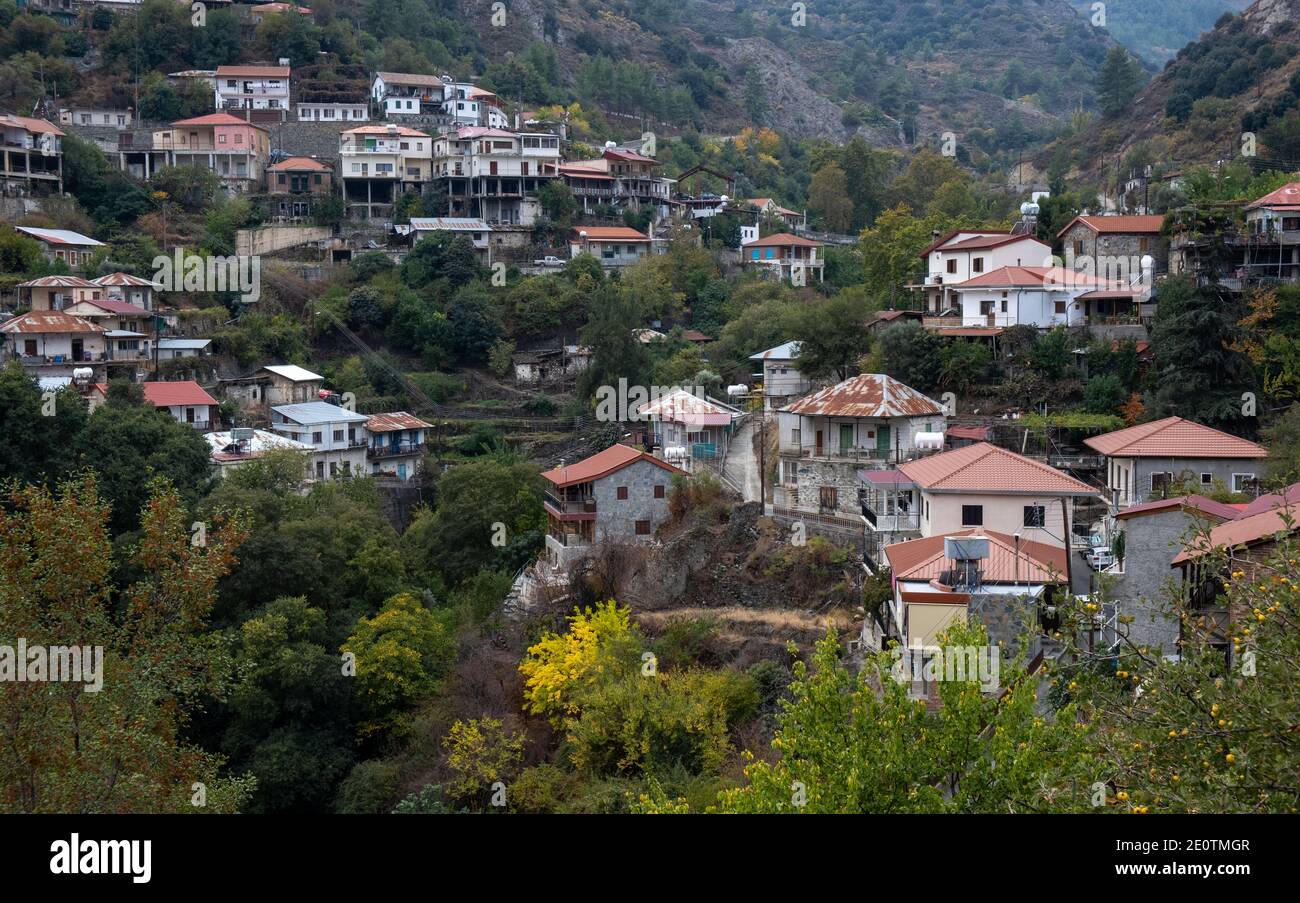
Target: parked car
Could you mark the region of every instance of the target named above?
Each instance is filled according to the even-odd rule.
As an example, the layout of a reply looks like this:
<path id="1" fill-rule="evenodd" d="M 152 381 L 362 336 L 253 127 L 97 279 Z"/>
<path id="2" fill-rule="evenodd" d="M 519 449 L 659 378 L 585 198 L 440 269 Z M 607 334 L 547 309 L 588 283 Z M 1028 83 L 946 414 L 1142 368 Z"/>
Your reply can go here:
<path id="1" fill-rule="evenodd" d="M 1103 546 L 1094 546 L 1090 551 L 1087 556 L 1088 563 L 1095 569 L 1099 571 L 1104 570 L 1112 566 L 1115 562 L 1114 556 L 1110 548 Z"/>
<path id="2" fill-rule="evenodd" d="M 566 265 L 566 261 L 552 255 L 548 255 L 541 259 L 535 260 L 534 265 L 542 267 L 562 267 Z"/>

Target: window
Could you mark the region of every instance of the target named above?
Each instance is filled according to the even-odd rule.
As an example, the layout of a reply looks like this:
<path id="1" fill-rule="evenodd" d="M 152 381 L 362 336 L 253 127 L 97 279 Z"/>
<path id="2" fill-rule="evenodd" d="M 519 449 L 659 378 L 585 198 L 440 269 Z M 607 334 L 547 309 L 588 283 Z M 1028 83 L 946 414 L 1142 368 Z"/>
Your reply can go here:
<path id="1" fill-rule="evenodd" d="M 1078 257 L 1082 256 L 1084 252 L 1084 245 L 1083 241 L 1079 240 L 1073 243 L 1074 251 L 1074 255 Z"/>
<path id="2" fill-rule="evenodd" d="M 662 484 L 656 484 L 654 487 L 653 497 L 656 499 L 661 499 L 665 498 L 665 486 Z"/>
<path id="3" fill-rule="evenodd" d="M 983 505 L 962 505 L 962 526 L 983 526 Z"/>
<path id="4" fill-rule="evenodd" d="M 1149 239 L 1145 237 L 1139 239 L 1139 252 L 1147 252 L 1149 249 Z"/>
<path id="5" fill-rule="evenodd" d="M 1045 506 L 1039 505 L 1026 505 L 1024 508 L 1023 526 L 1027 528 L 1041 528 L 1046 527 Z"/>
<path id="6" fill-rule="evenodd" d="M 1151 494 L 1154 496 L 1164 497 L 1172 480 L 1172 473 L 1153 473 L 1150 478 L 1151 486 Z"/>
<path id="7" fill-rule="evenodd" d="M 1066 307 L 1067 301 L 1059 300 L 1054 303 L 1054 309 L 1056 314 L 1066 314 Z"/>
<path id="8" fill-rule="evenodd" d="M 635 523 L 635 531 L 637 536 L 646 536 L 651 534 L 651 524 L 649 520 L 637 520 Z"/>
<path id="9" fill-rule="evenodd" d="M 338 470 L 336 462 L 330 462 L 329 467 L 329 474 L 331 478 L 336 478 Z"/>
<path id="10" fill-rule="evenodd" d="M 332 437 L 334 442 L 339 442 L 343 441 L 344 433 L 342 429 L 333 430 Z"/>
<path id="11" fill-rule="evenodd" d="M 954 259 L 949 259 L 946 263 L 946 272 L 950 274 L 955 274 L 957 271 L 957 261 Z"/>
<path id="12" fill-rule="evenodd" d="M 982 273 L 984 270 L 984 258 L 980 257 L 978 258 L 974 258 L 972 268 L 974 273 Z"/>
<path id="13" fill-rule="evenodd" d="M 313 443 L 318 444 L 322 443 L 323 439 L 323 432 L 317 431 L 313 433 Z"/>
<path id="14" fill-rule="evenodd" d="M 1212 486 L 1214 478 L 1213 473 L 1200 473 L 1200 481 L 1202 486 Z"/>
<path id="15" fill-rule="evenodd" d="M 782 481 L 784 484 L 791 485 L 797 484 L 798 462 L 792 461 L 783 461 L 783 477 Z"/>
<path id="16" fill-rule="evenodd" d="M 1257 476 L 1253 473 L 1234 473 L 1232 476 L 1232 492 L 1245 492 L 1255 480 Z"/>
<path id="17" fill-rule="evenodd" d="M 801 428 L 793 428 L 791 431 L 791 446 L 794 448 L 799 448 L 801 444 Z"/>
<path id="18" fill-rule="evenodd" d="M 1004 297 L 1000 299 L 1000 311 L 1005 314 L 1008 310 L 1008 299 L 1006 298 L 1004 292 Z"/>
<path id="19" fill-rule="evenodd" d="M 316 464 L 316 475 L 318 479 L 324 479 L 324 462 L 317 461 Z"/>
<path id="20" fill-rule="evenodd" d="M 616 492 L 616 496 L 618 500 L 627 500 L 629 496 L 628 493 L 628 487 L 624 486 L 618 486 Z"/>

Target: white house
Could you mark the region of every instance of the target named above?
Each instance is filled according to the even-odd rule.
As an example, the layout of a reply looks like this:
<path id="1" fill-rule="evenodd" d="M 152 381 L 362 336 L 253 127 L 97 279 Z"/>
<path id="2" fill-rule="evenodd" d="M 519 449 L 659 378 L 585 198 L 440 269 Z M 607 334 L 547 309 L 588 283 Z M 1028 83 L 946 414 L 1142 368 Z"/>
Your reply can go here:
<path id="1" fill-rule="evenodd" d="M 1135 296 L 1139 292 L 1126 285 L 1101 279 L 1084 272 L 1058 267 L 1024 266 L 1006 266 L 949 287 L 957 302 L 963 327 L 1004 327 L 1028 325 L 1048 330 L 1057 326 L 1072 326 L 1086 324 L 1092 299 L 1120 294 Z"/>
<path id="2" fill-rule="evenodd" d="M 732 423 L 742 414 L 740 410 L 711 398 L 697 396 L 683 389 L 677 389 L 637 407 L 638 418 L 649 423 L 650 439 L 666 459 L 678 465 L 705 459 L 716 459 L 724 453 L 730 440 Z"/>
<path id="3" fill-rule="evenodd" d="M 920 255 L 926 262 L 927 272 L 923 283 L 908 287 L 923 290 L 925 311 L 939 313 L 955 307 L 959 301 L 950 287 L 1006 267 L 1042 267 L 1051 265 L 1052 250 L 1049 245 L 1028 234 L 1015 234 L 994 230 L 952 230 L 936 238 Z"/>
<path id="4" fill-rule="evenodd" d="M 369 435 L 369 444 L 367 451 L 372 474 L 393 476 L 402 481 L 413 479 L 419 474 L 424 454 L 427 450 L 427 434 L 434 426 L 404 411 L 371 415 L 366 422 L 366 430 Z"/>
<path id="5" fill-rule="evenodd" d="M 241 65 L 219 66 L 214 78 L 215 110 L 220 111 L 247 110 L 278 110 L 286 113 L 290 107 L 290 68 L 286 59 L 279 65 Z"/>
<path id="6" fill-rule="evenodd" d="M 51 262 L 62 260 L 74 268 L 88 263 L 91 257 L 104 243 L 71 230 L 42 228 L 23 226 L 14 226 L 16 230 L 36 240 L 41 246 L 42 254 Z"/>
<path id="7" fill-rule="evenodd" d="M 161 410 L 165 410 L 175 420 L 197 430 L 209 431 L 219 424 L 219 403 L 194 381 L 149 381 L 141 384 L 146 402 Z M 107 400 L 109 388 L 107 384 L 100 383 L 93 386 L 90 392 L 89 403 L 92 410 Z"/>
<path id="8" fill-rule="evenodd" d="M 313 477 L 319 479 L 367 474 L 368 432 L 365 425 L 368 417 L 322 401 L 310 402 L 272 407 L 271 429 L 279 434 L 295 441 L 307 443 L 314 449 L 312 457 Z"/>
<path id="9" fill-rule="evenodd" d="M 217 477 L 224 478 L 231 471 L 274 451 L 293 451 L 301 454 L 304 459 L 304 474 L 310 482 L 311 476 L 310 459 L 315 451 L 312 446 L 268 431 L 246 428 L 207 433 L 204 437 L 211 447 L 211 457 Z"/>
<path id="10" fill-rule="evenodd" d="M 757 374 L 762 380 L 765 412 L 769 413 L 812 390 L 814 384 L 798 370 L 797 364 L 800 342 L 792 341 L 750 356 L 749 360 L 761 362 L 761 373 Z"/>
<path id="11" fill-rule="evenodd" d="M 570 256 L 575 258 L 584 253 L 591 254 L 607 269 L 614 269 L 633 264 L 650 254 L 652 240 L 645 234 L 626 226 L 583 226 L 572 228 L 570 238 Z"/>
<path id="12" fill-rule="evenodd" d="M 369 121 L 369 104 L 363 101 L 354 103 L 344 102 L 301 102 L 295 105 L 296 114 L 299 121 L 312 122 L 340 123 Z"/>

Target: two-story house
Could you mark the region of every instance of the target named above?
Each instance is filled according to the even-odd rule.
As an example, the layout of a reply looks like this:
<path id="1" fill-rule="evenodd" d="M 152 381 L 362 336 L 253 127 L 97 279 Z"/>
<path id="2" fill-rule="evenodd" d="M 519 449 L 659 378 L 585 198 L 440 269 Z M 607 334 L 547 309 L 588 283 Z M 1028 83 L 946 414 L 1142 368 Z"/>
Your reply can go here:
<path id="1" fill-rule="evenodd" d="M 34 191 L 63 193 L 62 165 L 62 140 L 64 133 L 46 120 L 0 112 L 0 185 L 8 194 L 20 188 L 28 192 Z"/>
<path id="2" fill-rule="evenodd" d="M 375 75 L 371 88 L 371 100 L 380 108 L 384 119 L 393 119 L 405 116 L 432 116 L 441 114 L 446 85 L 441 77 L 430 75 L 379 71 Z"/>
<path id="3" fill-rule="evenodd" d="M 280 65 L 230 65 L 217 67 L 215 78 L 215 109 L 222 112 L 239 111 L 252 111 L 265 111 L 258 118 L 262 121 L 283 121 L 290 107 L 290 83 L 291 71 L 287 60 L 282 60 Z"/>
<path id="4" fill-rule="evenodd" d="M 1017 535 L 979 529 L 969 529 L 886 545 L 882 556 L 892 577 L 893 593 L 883 632 L 898 639 L 906 649 L 928 650 L 939 646 L 939 637 L 945 630 L 975 614 L 988 628 L 992 645 L 1002 641 L 1007 649 L 1015 649 L 1025 629 L 1036 633 L 1038 603 L 1049 604 L 1067 591 L 1068 553 L 1063 547 L 1025 539 Z"/>
<path id="5" fill-rule="evenodd" d="M 1084 445 L 1106 458 L 1106 497 L 1112 512 L 1146 501 L 1185 494 L 1185 486 L 1192 485 L 1207 490 L 1220 486 L 1235 492 L 1244 492 L 1253 488 L 1267 456 L 1267 450 L 1255 443 L 1179 417 L 1170 417 L 1085 439 Z"/>
<path id="6" fill-rule="evenodd" d="M 298 366 L 287 365 L 266 365 L 259 370 L 257 376 L 264 384 L 259 400 L 269 406 L 305 403 L 319 400 L 325 377 Z"/>
<path id="7" fill-rule="evenodd" d="M 154 300 L 161 286 L 152 280 L 122 272 L 116 272 L 96 278 L 92 281 L 105 289 L 105 296 L 109 299 L 124 302 L 151 312 L 154 307 Z"/>
<path id="8" fill-rule="evenodd" d="M 160 152 L 163 165 L 200 167 L 215 172 L 225 190 L 242 192 L 257 189 L 263 182 L 263 174 L 269 158 L 269 132 L 263 127 L 226 112 L 220 112 L 173 122 L 170 127 L 153 131 L 151 138 L 151 151 Z"/>
<path id="9" fill-rule="evenodd" d="M 148 381 L 140 384 L 144 394 L 145 402 L 168 414 L 175 420 L 197 430 L 208 432 L 216 429 L 219 425 L 219 403 L 194 381 Z M 92 411 L 108 399 L 109 387 L 106 383 L 97 383 L 91 387 L 89 394 L 89 406 Z"/>
<path id="10" fill-rule="evenodd" d="M 1029 234 L 1016 234 L 995 230 L 958 230 L 935 234 L 933 242 L 919 253 L 926 266 L 926 275 L 922 283 L 908 286 L 913 292 L 920 290 L 922 307 L 927 313 L 938 314 L 959 307 L 959 298 L 950 288 L 977 277 L 1006 267 L 1051 266 L 1051 247 Z"/>
<path id="11" fill-rule="evenodd" d="M 311 216 L 314 200 L 332 195 L 334 188 L 334 173 L 330 166 L 314 158 L 302 156 L 293 156 L 270 165 L 266 170 L 266 185 L 268 213 L 275 217 L 298 218 Z"/>
<path id="12" fill-rule="evenodd" d="M 1143 258 L 1150 257 L 1153 276 L 1168 272 L 1169 256 L 1169 243 L 1162 235 L 1164 217 L 1157 215 L 1117 215 L 1105 216 L 1079 215 L 1059 231 L 1056 236 L 1062 247 L 1066 268 L 1086 271 L 1104 280 L 1130 285 L 1142 277 Z"/>
<path id="13" fill-rule="evenodd" d="M 1048 465 L 986 442 L 982 442 L 902 463 L 896 470 L 914 492 L 917 532 L 926 537 L 975 528 L 1011 535 L 1020 535 L 1020 539 L 1068 549 L 1073 519 L 1073 501 L 1097 497 L 1098 490 Z"/>
<path id="14" fill-rule="evenodd" d="M 1291 182 L 1248 204 L 1245 210 L 1245 229 L 1247 236 L 1258 246 L 1259 256 L 1254 262 L 1257 275 L 1292 281 L 1300 278 L 1300 182 Z"/>
<path id="15" fill-rule="evenodd" d="M 796 285 L 809 285 L 822 282 L 824 271 L 824 259 L 821 252 L 824 243 L 788 233 L 779 233 L 742 244 L 740 251 L 743 264 L 749 268 L 755 269 L 772 278 L 789 281 Z"/>
<path id="16" fill-rule="evenodd" d="M 559 169 L 559 174 L 570 188 L 584 212 L 591 212 L 599 205 L 622 209 L 651 209 L 654 221 L 669 217 L 675 180 L 656 175 L 656 168 L 662 165 L 655 159 L 628 148 L 607 145 L 598 159 L 566 161 Z"/>
<path id="17" fill-rule="evenodd" d="M 52 263 L 58 260 L 65 262 L 69 267 L 74 268 L 87 264 L 98 249 L 104 247 L 103 243 L 71 230 L 42 228 L 25 226 L 15 226 L 15 230 L 37 241 L 45 258 Z"/>
<path id="18" fill-rule="evenodd" d="M 1126 311 L 1135 316 L 1140 290 L 1100 279 L 1087 273 L 1059 267 L 1003 267 L 946 288 L 956 298 L 962 327 L 987 327 L 1002 328 L 1019 325 L 1027 325 L 1046 330 L 1059 326 L 1073 326 L 1086 324 L 1093 312 L 1114 311 L 1115 317 Z"/>
<path id="19" fill-rule="evenodd" d="M 648 443 L 659 449 L 666 460 L 693 469 L 696 461 L 715 460 L 724 454 L 731 437 L 732 424 L 742 414 L 739 409 L 712 398 L 698 396 L 684 389 L 677 389 L 641 405 L 636 410 L 639 420 L 648 424 Z"/>
<path id="20" fill-rule="evenodd" d="M 800 343 L 795 340 L 750 356 L 749 360 L 759 362 L 762 371 L 754 375 L 762 382 L 765 413 L 771 413 L 812 390 L 815 384 L 800 372 L 797 365 Z"/>
<path id="21" fill-rule="evenodd" d="M 271 410 L 271 429 L 287 438 L 313 446 L 312 464 L 314 477 L 318 480 L 356 475 L 362 476 L 368 473 L 367 460 L 369 440 L 365 424 L 369 417 L 323 401 L 274 406 Z"/>
<path id="22" fill-rule="evenodd" d="M 103 338 L 105 342 L 105 358 L 108 363 L 138 366 L 151 360 L 156 334 L 155 318 L 152 312 L 142 306 L 111 298 L 100 298 L 95 300 L 83 299 L 65 307 L 64 312 L 86 320 L 103 328 Z"/>
<path id="23" fill-rule="evenodd" d="M 340 136 L 340 177 L 342 181 L 344 199 L 349 215 L 364 218 L 391 216 L 394 204 L 402 193 L 419 193 L 431 177 L 432 137 L 423 131 L 391 124 L 363 126 L 342 132 Z"/>
<path id="24" fill-rule="evenodd" d="M 427 435 L 434 426 L 405 411 L 396 412 L 372 415 L 366 420 L 366 430 L 369 436 L 368 456 L 372 474 L 393 476 L 400 480 L 411 480 L 420 473 L 424 456 L 427 450 Z"/>
<path id="25" fill-rule="evenodd" d="M 616 269 L 634 264 L 651 253 L 651 238 L 638 230 L 624 226 L 583 226 L 572 228 L 570 235 L 570 256 L 574 259 L 583 253 L 593 255 L 605 269 Z"/>
<path id="26" fill-rule="evenodd" d="M 56 275 L 40 277 L 17 285 L 19 305 L 34 311 L 62 311 L 81 301 L 102 299 L 106 294 L 106 288 L 93 281 L 75 276 Z"/>
<path id="27" fill-rule="evenodd" d="M 562 465 L 541 474 L 549 484 L 544 497 L 544 506 L 547 516 L 546 557 L 552 568 L 562 568 L 591 551 L 592 546 L 602 543 L 633 543 L 651 541 L 658 527 L 670 517 L 668 497 L 673 475 L 684 472 L 651 455 L 619 443 L 572 465 Z"/>
<path id="28" fill-rule="evenodd" d="M 775 498 L 777 506 L 828 515 L 858 517 L 863 515 L 859 470 L 873 470 L 910 459 L 923 450 L 941 448 L 946 416 L 945 406 L 885 374 L 862 374 L 811 394 L 778 410 L 780 464 Z"/>

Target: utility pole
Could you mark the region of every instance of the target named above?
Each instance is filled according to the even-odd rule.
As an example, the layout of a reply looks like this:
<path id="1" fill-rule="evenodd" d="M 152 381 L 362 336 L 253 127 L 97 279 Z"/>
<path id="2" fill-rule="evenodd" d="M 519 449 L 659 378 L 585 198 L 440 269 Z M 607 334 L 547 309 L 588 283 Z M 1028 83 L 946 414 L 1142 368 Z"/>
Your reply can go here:
<path id="1" fill-rule="evenodd" d="M 760 424 L 760 496 L 761 514 L 766 515 L 765 460 L 765 410 L 761 407 L 759 412 Z"/>

